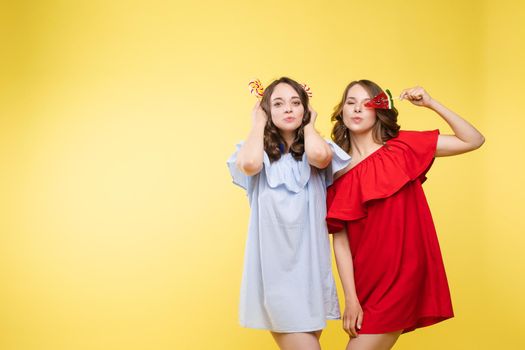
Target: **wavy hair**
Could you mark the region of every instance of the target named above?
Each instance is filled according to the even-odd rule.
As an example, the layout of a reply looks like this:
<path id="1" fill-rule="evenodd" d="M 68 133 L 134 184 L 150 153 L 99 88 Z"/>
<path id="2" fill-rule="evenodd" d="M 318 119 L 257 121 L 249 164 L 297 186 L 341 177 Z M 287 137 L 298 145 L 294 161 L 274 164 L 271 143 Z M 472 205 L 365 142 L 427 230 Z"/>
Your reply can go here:
<path id="1" fill-rule="evenodd" d="M 310 121 L 309 98 L 305 90 L 299 83 L 292 79 L 287 77 L 281 77 L 270 84 L 264 91 L 261 103 L 262 108 L 268 117 L 264 132 L 264 149 L 272 162 L 281 158 L 281 145 L 285 145 L 285 141 L 280 134 L 278 129 L 272 121 L 271 114 L 271 96 L 276 86 L 281 83 L 289 84 L 298 94 L 301 102 L 304 108 L 304 112 L 302 122 L 300 126 L 296 131 L 295 137 L 290 147 L 289 151 L 296 160 L 301 160 L 304 152 L 304 128 Z"/>
<path id="2" fill-rule="evenodd" d="M 343 109 L 349 89 L 355 85 L 360 85 L 367 91 L 371 98 L 377 95 L 383 91 L 377 84 L 369 80 L 356 80 L 347 85 L 340 101 L 334 108 L 331 119 L 334 123 L 331 135 L 334 142 L 347 152 L 351 151 L 350 133 L 348 128 L 345 126 L 342 115 Z M 389 109 L 376 109 L 376 123 L 374 124 L 372 134 L 374 141 L 381 144 L 397 136 L 400 128 L 397 122 L 398 112 L 396 108 Z"/>

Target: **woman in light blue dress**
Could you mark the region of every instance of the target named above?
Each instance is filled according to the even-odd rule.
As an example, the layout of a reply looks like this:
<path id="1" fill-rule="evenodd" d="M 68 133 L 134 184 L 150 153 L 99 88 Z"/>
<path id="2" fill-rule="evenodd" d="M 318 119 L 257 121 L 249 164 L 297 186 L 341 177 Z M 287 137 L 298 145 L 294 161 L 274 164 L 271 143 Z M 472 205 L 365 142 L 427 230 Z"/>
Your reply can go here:
<path id="1" fill-rule="evenodd" d="M 280 349 L 320 349 L 319 338 L 327 319 L 340 319 L 340 313 L 336 290 L 331 268 L 331 257 L 328 234 L 325 221 L 326 211 L 326 187 L 332 183 L 334 173 L 348 165 L 350 157 L 334 143 L 323 140 L 314 128 L 316 113 L 310 108 L 308 95 L 298 83 L 288 78 L 280 78 L 267 87 L 261 101 L 256 104 L 252 112 L 253 126 L 245 142 L 237 145 L 237 150 L 227 162 L 234 182 L 246 190 L 251 209 L 240 300 L 240 324 L 246 327 L 270 330 Z"/>

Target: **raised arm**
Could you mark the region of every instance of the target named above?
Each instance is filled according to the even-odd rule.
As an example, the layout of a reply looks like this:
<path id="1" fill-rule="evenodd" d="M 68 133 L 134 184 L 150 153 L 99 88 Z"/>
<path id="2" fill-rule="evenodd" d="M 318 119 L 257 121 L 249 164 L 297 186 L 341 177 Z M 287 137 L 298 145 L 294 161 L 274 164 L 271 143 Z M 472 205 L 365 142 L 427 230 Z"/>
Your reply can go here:
<path id="1" fill-rule="evenodd" d="M 236 166 L 247 175 L 250 176 L 254 175 L 260 172 L 263 166 L 264 142 L 264 131 L 267 120 L 268 117 L 260 105 L 260 100 L 255 105 L 252 111 L 252 128 L 247 138 L 239 151 L 236 162 Z"/>
<path id="2" fill-rule="evenodd" d="M 309 164 L 318 168 L 323 169 L 327 167 L 330 163 L 332 161 L 333 153 L 330 147 L 327 143 L 319 134 L 314 128 L 315 122 L 317 115 L 317 113 L 310 105 L 309 108 L 311 116 L 310 121 L 304 128 L 304 136 L 305 150 Z"/>
<path id="3" fill-rule="evenodd" d="M 434 99 L 421 87 L 416 87 L 409 89 L 405 89 L 399 97 L 407 99 L 415 105 L 426 107 L 434 111 L 444 119 L 451 128 L 455 135 L 439 135 L 436 151 L 436 156 L 450 156 L 468 152 L 481 147 L 485 140 L 483 136 L 477 129 L 464 119 Z"/>
<path id="4" fill-rule="evenodd" d="M 361 328 L 363 317 L 363 311 L 357 296 L 354 277 L 353 262 L 346 230 L 333 234 L 333 244 L 337 267 L 340 279 L 343 287 L 345 300 L 345 307 L 343 315 L 343 328 L 350 336 L 355 337 L 357 336 L 357 330 Z"/>

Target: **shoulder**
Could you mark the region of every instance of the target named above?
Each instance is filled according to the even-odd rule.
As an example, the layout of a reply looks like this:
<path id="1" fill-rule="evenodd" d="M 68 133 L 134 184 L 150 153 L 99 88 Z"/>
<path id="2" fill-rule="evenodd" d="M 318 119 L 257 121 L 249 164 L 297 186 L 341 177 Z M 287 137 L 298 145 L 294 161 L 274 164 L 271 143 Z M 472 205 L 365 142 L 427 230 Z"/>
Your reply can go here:
<path id="1" fill-rule="evenodd" d="M 437 129 L 433 130 L 418 131 L 412 130 L 400 130 L 397 136 L 391 139 L 387 142 L 403 141 L 412 142 L 422 141 L 428 139 L 436 138 L 436 140 L 440 130 Z"/>
<path id="2" fill-rule="evenodd" d="M 407 141 L 413 140 L 417 140 L 429 138 L 436 137 L 439 135 L 439 131 L 440 130 L 437 129 L 433 130 L 426 130 L 422 131 L 410 130 L 399 130 L 398 135 L 390 140 L 388 141 L 394 141 L 398 140 L 400 141 L 409 140 Z"/>

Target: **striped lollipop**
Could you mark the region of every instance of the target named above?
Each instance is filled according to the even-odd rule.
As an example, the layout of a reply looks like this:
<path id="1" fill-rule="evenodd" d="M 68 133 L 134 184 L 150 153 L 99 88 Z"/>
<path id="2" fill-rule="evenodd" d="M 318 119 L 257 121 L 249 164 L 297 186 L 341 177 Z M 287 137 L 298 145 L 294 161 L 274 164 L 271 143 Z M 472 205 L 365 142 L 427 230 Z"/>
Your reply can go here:
<path id="1" fill-rule="evenodd" d="M 255 79 L 251 81 L 250 81 L 248 85 L 250 90 L 250 93 L 258 98 L 262 98 L 263 97 L 264 89 L 259 79 Z"/>
<path id="2" fill-rule="evenodd" d="M 304 84 L 300 84 L 303 88 L 307 94 L 309 98 L 312 98 L 313 96 L 313 94 L 309 86 L 308 85 L 303 83 Z"/>

